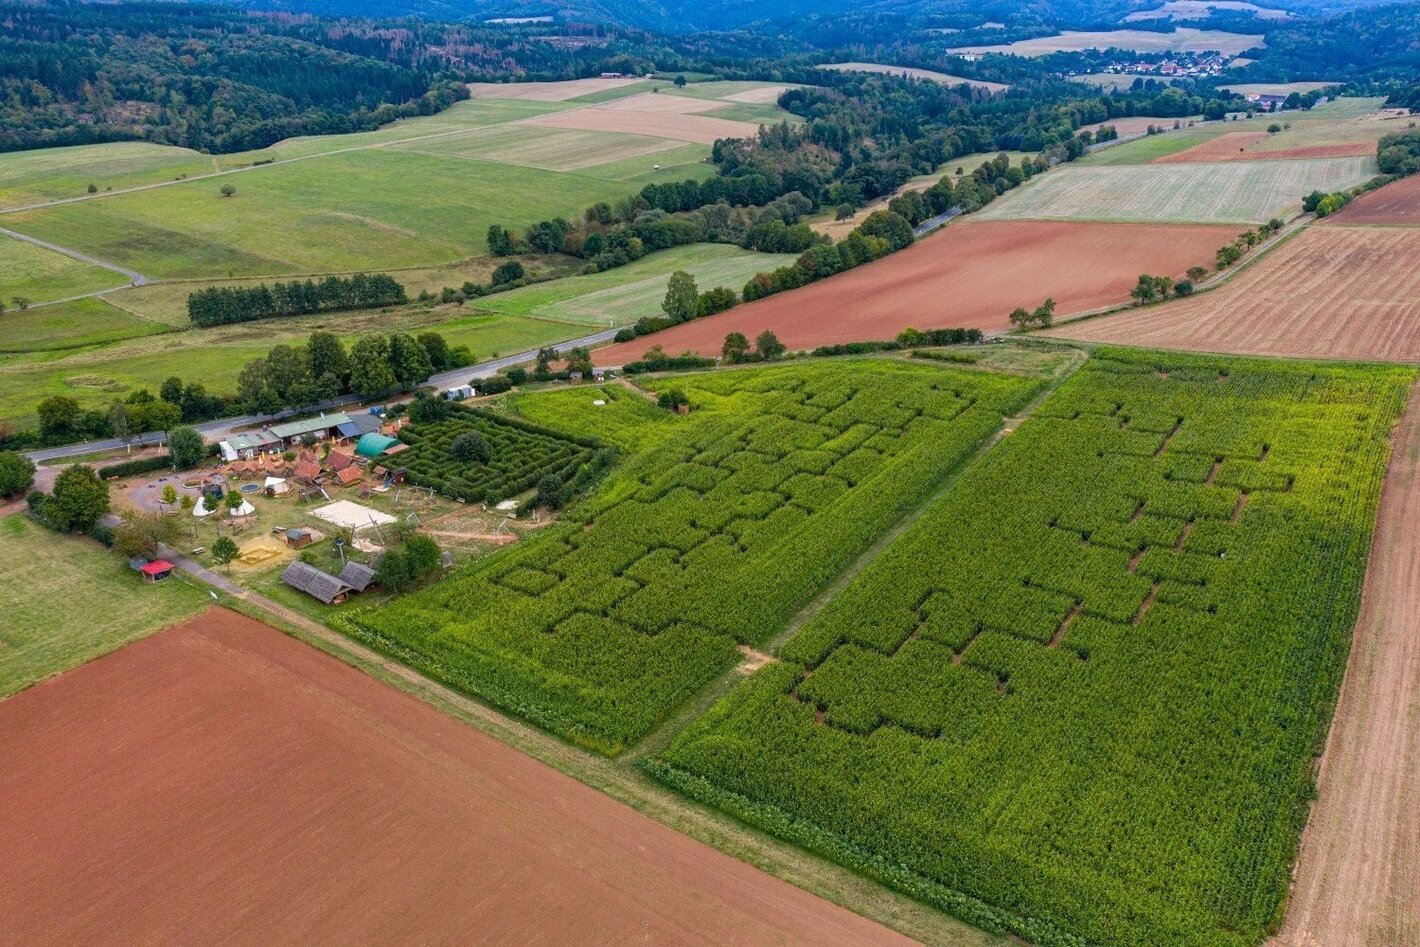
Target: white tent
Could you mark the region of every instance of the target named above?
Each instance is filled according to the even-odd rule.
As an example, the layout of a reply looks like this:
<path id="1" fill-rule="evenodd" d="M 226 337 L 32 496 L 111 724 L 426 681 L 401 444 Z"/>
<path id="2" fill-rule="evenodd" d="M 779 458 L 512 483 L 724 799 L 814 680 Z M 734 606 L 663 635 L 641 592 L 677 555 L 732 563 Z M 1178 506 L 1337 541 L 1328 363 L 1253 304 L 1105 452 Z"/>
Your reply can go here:
<path id="1" fill-rule="evenodd" d="M 206 505 L 206 496 L 202 495 L 192 510 L 195 517 L 205 517 L 211 515 L 216 511 Z"/>
<path id="2" fill-rule="evenodd" d="M 269 495 L 278 495 L 286 493 L 289 487 L 285 479 L 271 476 L 265 478 L 264 489 Z"/>
<path id="3" fill-rule="evenodd" d="M 233 517 L 242 517 L 251 515 L 256 512 L 254 507 L 244 499 L 240 506 L 233 510 L 228 514 Z"/>

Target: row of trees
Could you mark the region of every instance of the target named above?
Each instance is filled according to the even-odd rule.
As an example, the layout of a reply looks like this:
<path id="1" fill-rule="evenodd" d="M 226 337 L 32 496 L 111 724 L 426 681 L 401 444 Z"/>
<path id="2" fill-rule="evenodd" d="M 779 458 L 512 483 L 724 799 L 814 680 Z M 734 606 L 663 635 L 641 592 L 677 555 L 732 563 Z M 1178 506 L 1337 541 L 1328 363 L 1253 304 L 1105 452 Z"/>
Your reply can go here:
<path id="1" fill-rule="evenodd" d="M 328 276 L 318 280 L 299 280 L 251 286 L 213 286 L 190 293 L 187 302 L 188 315 L 193 324 L 204 327 L 313 313 L 404 304 L 407 300 L 404 287 L 389 275 L 358 273 L 350 277 Z"/>
<path id="2" fill-rule="evenodd" d="M 357 339 L 348 352 L 339 337 L 326 331 L 313 332 L 304 345 L 276 345 L 265 356 L 244 365 L 237 379 L 236 404 L 264 415 L 285 409 L 306 407 L 352 393 L 365 397 L 375 397 L 398 390 L 410 390 L 435 373 L 470 364 L 473 358 L 466 347 L 451 348 L 442 336 L 431 331 L 414 335 L 403 333 L 365 335 Z"/>

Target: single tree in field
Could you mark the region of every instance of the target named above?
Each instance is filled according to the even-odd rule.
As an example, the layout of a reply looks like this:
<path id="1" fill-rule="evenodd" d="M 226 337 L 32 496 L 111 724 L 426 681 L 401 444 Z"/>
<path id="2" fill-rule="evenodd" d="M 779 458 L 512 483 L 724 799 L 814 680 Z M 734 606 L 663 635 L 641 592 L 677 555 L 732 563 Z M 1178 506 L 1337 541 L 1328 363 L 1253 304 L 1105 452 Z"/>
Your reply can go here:
<path id="1" fill-rule="evenodd" d="M 238 556 L 240 551 L 236 544 L 230 537 L 223 535 L 214 542 L 211 548 L 211 555 L 215 562 L 226 567 L 230 570 L 230 562 Z"/>
<path id="2" fill-rule="evenodd" d="M 781 342 L 772 330 L 766 329 L 755 340 L 756 353 L 766 361 L 771 361 L 781 356 L 787 351 L 787 347 Z"/>
<path id="3" fill-rule="evenodd" d="M 855 213 L 854 207 L 850 204 L 845 203 L 840 205 L 836 208 L 835 215 L 835 221 L 841 221 L 851 219 Z"/>
<path id="4" fill-rule="evenodd" d="M 1186 274 L 1188 278 L 1192 283 L 1196 283 L 1203 279 L 1208 274 L 1208 268 L 1199 265 L 1195 265 L 1187 270 Z"/>
<path id="5" fill-rule="evenodd" d="M 1141 274 L 1136 285 L 1131 291 L 1130 296 L 1134 298 L 1137 304 L 1142 305 L 1153 301 L 1156 295 L 1156 284 L 1153 277 L 1146 274 Z"/>
<path id="6" fill-rule="evenodd" d="M 677 75 L 674 81 L 674 85 L 678 88 L 685 88 L 687 81 L 683 75 Z"/>
<path id="7" fill-rule="evenodd" d="M 1028 327 L 1031 317 L 1031 313 L 1022 307 L 1018 307 L 1010 313 L 1009 320 L 1014 327 L 1018 330 L 1022 330 Z"/>
<path id="8" fill-rule="evenodd" d="M 1049 328 L 1053 321 L 1053 317 L 1056 306 L 1056 302 L 1050 296 L 1031 313 L 1031 321 L 1040 328 Z"/>
<path id="9" fill-rule="evenodd" d="M 218 189 L 221 196 L 225 198 L 232 198 L 236 193 L 236 189 L 234 185 L 228 183 L 223 185 Z"/>
<path id="10" fill-rule="evenodd" d="M 666 294 L 663 301 L 662 308 L 666 315 L 677 322 L 688 321 L 696 317 L 698 302 L 698 290 L 694 279 L 690 274 L 683 271 L 676 271 L 669 278 Z"/>
<path id="11" fill-rule="evenodd" d="M 722 358 L 724 362 L 732 364 L 743 361 L 748 353 L 750 348 L 749 341 L 743 333 L 737 331 L 726 334 L 722 348 Z"/>
<path id="12" fill-rule="evenodd" d="M 12 298 L 12 302 L 15 307 L 21 311 L 26 311 L 29 307 L 31 301 L 29 298 L 22 296 L 16 296 Z"/>

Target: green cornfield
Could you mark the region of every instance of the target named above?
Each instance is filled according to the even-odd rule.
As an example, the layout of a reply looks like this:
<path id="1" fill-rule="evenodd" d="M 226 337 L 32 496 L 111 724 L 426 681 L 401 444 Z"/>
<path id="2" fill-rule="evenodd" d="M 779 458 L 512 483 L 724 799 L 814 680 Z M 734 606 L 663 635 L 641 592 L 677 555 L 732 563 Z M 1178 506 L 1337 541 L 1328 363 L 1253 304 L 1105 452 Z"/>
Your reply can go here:
<path id="1" fill-rule="evenodd" d="M 781 657 L 740 685 L 644 767 L 669 785 L 992 930 L 1016 933 L 1035 943 L 1191 947 L 1258 944 L 1279 920 L 1313 781 L 1312 769 L 1344 671 L 1393 426 L 1414 373 L 1408 369 L 1101 351 L 1011 436 L 967 469 L 948 492 L 786 645 Z"/>
<path id="2" fill-rule="evenodd" d="M 761 642 L 777 632 L 881 533 L 919 504 L 1043 383 L 1039 379 L 874 359 L 677 376 L 671 383 L 686 390 L 695 408 L 681 431 L 650 439 L 561 522 L 429 589 L 343 620 L 343 630 L 435 677 L 598 751 L 614 754 L 644 735 L 673 708 L 735 662 L 737 645 Z"/>

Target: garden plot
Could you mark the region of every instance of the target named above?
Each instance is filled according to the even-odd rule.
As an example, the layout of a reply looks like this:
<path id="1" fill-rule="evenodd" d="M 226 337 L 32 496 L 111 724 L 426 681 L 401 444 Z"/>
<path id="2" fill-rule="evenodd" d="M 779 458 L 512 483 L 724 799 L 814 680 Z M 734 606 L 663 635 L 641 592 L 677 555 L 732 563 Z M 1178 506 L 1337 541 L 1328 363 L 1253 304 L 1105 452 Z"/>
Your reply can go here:
<path id="1" fill-rule="evenodd" d="M 684 388 L 697 409 L 676 435 L 653 440 L 561 522 L 435 586 L 376 610 L 354 612 L 340 620 L 341 629 L 429 674 L 597 750 L 613 754 L 637 740 L 673 708 L 738 659 L 737 644 L 763 641 L 781 627 L 883 531 L 925 498 L 1040 383 L 1034 379 L 874 359 L 684 376 L 662 383 Z"/>
<path id="2" fill-rule="evenodd" d="M 1297 160 L 1236 161 L 1217 163 L 1126 165 L 1058 168 L 1011 192 L 978 213 L 982 219 L 1044 219 L 1255 224 L 1299 210 L 1302 196 L 1312 191 L 1335 192 L 1365 181 L 1376 173 L 1375 158 L 1341 157 Z"/>
<path id="3" fill-rule="evenodd" d="M 673 786 L 993 930 L 1009 930 L 1036 943 L 1224 947 L 1256 944 L 1266 935 L 1286 895 L 1312 777 L 1312 751 L 1330 716 L 1357 611 L 1391 431 L 1415 374 L 1411 370 L 1108 351 L 1092 359 L 791 639 L 779 657 L 687 729 L 648 769 Z"/>

